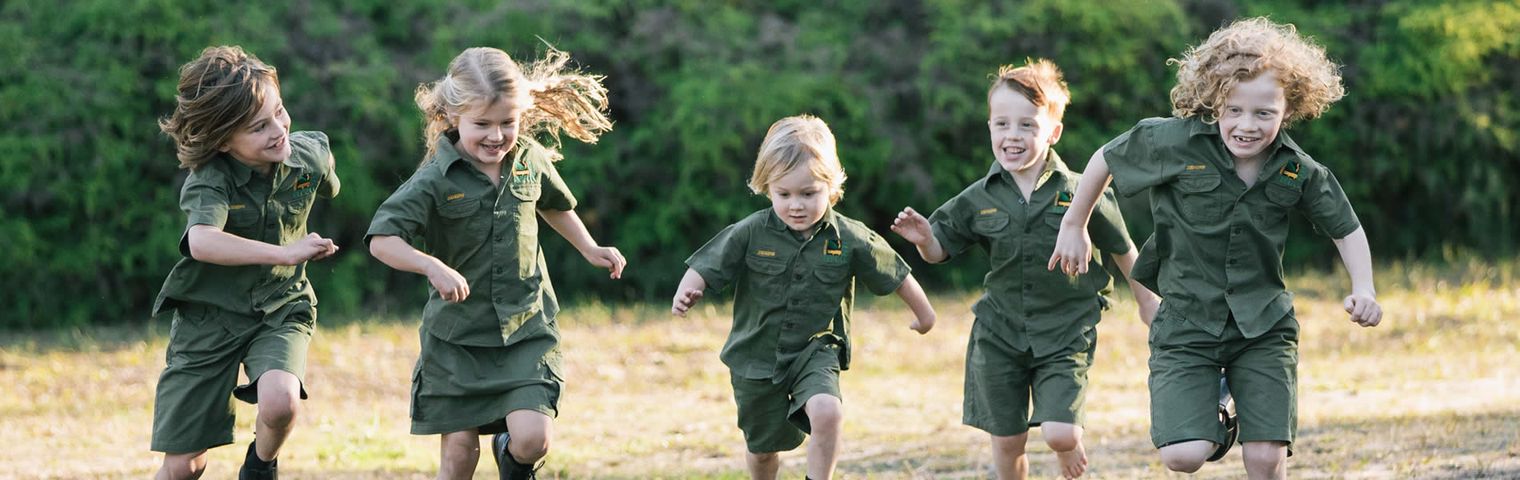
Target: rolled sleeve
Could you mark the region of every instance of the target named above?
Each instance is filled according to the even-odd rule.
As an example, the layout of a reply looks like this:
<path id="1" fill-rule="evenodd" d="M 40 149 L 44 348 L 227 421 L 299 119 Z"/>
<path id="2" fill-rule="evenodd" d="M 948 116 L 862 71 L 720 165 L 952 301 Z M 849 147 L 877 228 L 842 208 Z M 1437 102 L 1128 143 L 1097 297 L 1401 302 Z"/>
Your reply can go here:
<path id="1" fill-rule="evenodd" d="M 871 292 L 877 295 L 885 295 L 896 291 L 910 273 L 911 269 L 883 238 L 873 232 L 867 232 L 863 248 L 856 249 L 853 256 L 855 275 Z"/>
<path id="2" fill-rule="evenodd" d="M 695 252 L 686 260 L 686 264 L 703 278 L 708 290 L 714 292 L 721 291 L 734 281 L 740 269 L 748 244 L 748 229 L 744 223 L 738 223 L 727 227 Z"/>
<path id="3" fill-rule="evenodd" d="M 1304 200 L 1300 203 L 1302 211 L 1317 231 L 1335 239 L 1341 239 L 1357 230 L 1361 225 L 1348 199 L 1333 173 L 1323 166 L 1316 163 L 1314 173 L 1306 182 L 1304 188 Z"/>

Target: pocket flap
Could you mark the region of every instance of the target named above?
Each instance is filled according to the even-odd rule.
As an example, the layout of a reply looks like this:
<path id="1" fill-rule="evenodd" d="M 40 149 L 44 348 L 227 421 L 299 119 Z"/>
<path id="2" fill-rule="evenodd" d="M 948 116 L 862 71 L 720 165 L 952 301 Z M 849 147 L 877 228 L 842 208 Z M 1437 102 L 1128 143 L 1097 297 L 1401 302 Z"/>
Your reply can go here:
<path id="1" fill-rule="evenodd" d="M 480 201 L 474 198 L 466 197 L 446 201 L 437 205 L 436 208 L 440 216 L 455 219 L 468 217 L 478 211 L 480 206 Z"/>
<path id="2" fill-rule="evenodd" d="M 1179 176 L 1175 187 L 1180 191 L 1190 193 L 1198 193 L 1212 191 L 1220 185 L 1221 181 L 1219 174 L 1206 173 L 1204 174 L 1188 174 Z"/>
<path id="3" fill-rule="evenodd" d="M 1007 226 L 1010 220 L 1008 214 L 1001 212 L 995 212 L 986 214 L 978 214 L 973 220 L 973 230 L 979 233 L 993 233 L 1001 231 Z"/>

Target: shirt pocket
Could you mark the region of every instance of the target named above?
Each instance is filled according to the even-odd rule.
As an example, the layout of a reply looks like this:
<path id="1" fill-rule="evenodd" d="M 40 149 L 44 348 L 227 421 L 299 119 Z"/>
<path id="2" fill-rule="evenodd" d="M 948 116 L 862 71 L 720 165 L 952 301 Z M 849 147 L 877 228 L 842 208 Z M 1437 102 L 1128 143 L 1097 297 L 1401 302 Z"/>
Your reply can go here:
<path id="1" fill-rule="evenodd" d="M 982 214 L 976 215 L 972 221 L 972 228 L 973 232 L 986 236 L 993 237 L 997 236 L 1006 229 L 1010 221 L 1008 213 L 998 212 Z"/>
<path id="2" fill-rule="evenodd" d="M 1268 199 L 1259 209 L 1255 216 L 1262 228 L 1269 228 L 1283 223 L 1288 211 L 1296 206 L 1302 196 L 1302 191 L 1292 186 L 1275 183 L 1271 183 L 1264 188 L 1264 196 Z"/>
<path id="3" fill-rule="evenodd" d="M 1221 179 L 1218 174 L 1208 173 L 1200 174 L 1187 174 L 1179 176 L 1174 188 L 1179 193 L 1178 200 L 1182 215 L 1191 223 L 1210 223 L 1217 222 L 1221 218 L 1224 202 L 1214 197 L 1213 192 L 1217 190 L 1221 183 Z"/>
<path id="4" fill-rule="evenodd" d="M 536 180 L 532 181 L 513 181 L 509 188 L 510 191 L 514 197 L 524 202 L 536 202 L 541 197 L 542 191 L 542 183 Z"/>
<path id="5" fill-rule="evenodd" d="M 472 232 L 479 229 L 474 225 L 481 223 L 473 221 L 481 209 L 481 201 L 473 197 L 466 196 L 450 200 L 446 200 L 435 205 L 436 210 L 445 228 L 450 230 L 461 229 Z"/>
<path id="6" fill-rule="evenodd" d="M 250 207 L 243 207 L 245 208 L 232 209 L 228 211 L 227 220 L 227 227 L 234 228 L 240 230 L 246 230 L 254 226 L 259 222 L 261 215 L 258 209 Z"/>

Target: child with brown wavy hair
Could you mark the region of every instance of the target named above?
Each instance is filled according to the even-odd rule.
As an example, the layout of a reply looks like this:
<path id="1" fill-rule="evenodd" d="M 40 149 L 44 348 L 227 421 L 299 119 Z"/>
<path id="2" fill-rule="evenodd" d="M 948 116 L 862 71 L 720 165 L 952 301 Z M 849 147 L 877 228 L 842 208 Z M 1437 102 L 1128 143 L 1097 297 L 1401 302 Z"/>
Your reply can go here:
<path id="1" fill-rule="evenodd" d="M 1281 129 L 1297 121 L 1317 117 L 1344 94 L 1337 65 L 1292 26 L 1253 17 L 1232 23 L 1170 63 L 1179 65 L 1178 84 L 1171 92 L 1174 117 L 1145 119 L 1092 155 L 1047 267 L 1073 274 L 1086 271 L 1091 244 L 1085 232 L 1088 216 L 1111 175 L 1118 192 L 1129 196 L 1148 189 L 1156 230 L 1142 247 L 1133 277 L 1164 297 L 1150 332 L 1151 435 L 1165 465 L 1173 471 L 1196 472 L 1205 461 L 1220 459 L 1230 444 L 1234 418 L 1218 404 L 1221 371 L 1234 398 L 1246 472 L 1250 478 L 1285 478 L 1296 430 L 1296 395 L 1299 325 L 1292 306 L 1292 294 L 1284 288 L 1281 261 L 1290 210 L 1302 213 L 1318 231 L 1332 237 L 1353 285 L 1343 304 L 1352 321 L 1367 328 L 1380 324 L 1383 310 L 1376 300 L 1367 238 L 1344 192 L 1330 170 L 1313 159 Z"/>
<path id="2" fill-rule="evenodd" d="M 541 217 L 595 266 L 609 269 L 619 279 L 627 262 L 616 248 L 597 245 L 574 210 L 576 200 L 554 166 L 560 132 L 590 144 L 611 127 L 601 78 L 566 69 L 569 54 L 551 49 L 538 61 L 521 66 L 499 49 L 481 47 L 466 49 L 452 61 L 444 78 L 417 89 L 416 102 L 424 116 L 428 151 L 417 171 L 381 205 L 366 235 L 372 255 L 394 269 L 426 275 L 430 287 L 420 335 L 421 353 L 412 376 L 412 434 L 441 434 L 440 478 L 470 478 L 479 459 L 479 436 L 493 434 L 492 447 L 502 478 L 532 478 L 537 462 L 547 454 L 563 380 L 556 318 L 559 308 L 540 249 L 537 218 Z M 534 137 L 543 134 L 557 142 L 546 146 Z M 412 247 L 420 242 L 428 252 Z"/>
<path id="3" fill-rule="evenodd" d="M 172 269 L 154 305 L 153 315 L 173 311 L 174 317 L 163 370 L 156 388 L 151 449 L 165 453 L 158 479 L 199 478 L 206 466 L 206 450 L 233 442 L 234 419 L 228 395 L 257 406 L 256 439 L 249 447 L 239 479 L 275 479 L 277 454 L 293 426 L 301 401 L 307 398 L 304 382 L 306 354 L 315 324 L 317 299 L 305 273 L 306 262 L 328 257 L 338 251 L 334 241 L 306 231 L 306 221 L 317 196 L 334 198 L 340 188 L 327 138 L 321 131 L 290 132 L 291 120 L 284 107 L 276 70 L 236 46 L 210 47 L 181 68 L 174 113 L 160 121 L 161 130 L 175 141 L 179 166 L 189 170 L 179 201 L 189 221 L 178 247 L 184 257 Z M 240 363 L 250 381 L 248 385 L 236 385 Z"/>

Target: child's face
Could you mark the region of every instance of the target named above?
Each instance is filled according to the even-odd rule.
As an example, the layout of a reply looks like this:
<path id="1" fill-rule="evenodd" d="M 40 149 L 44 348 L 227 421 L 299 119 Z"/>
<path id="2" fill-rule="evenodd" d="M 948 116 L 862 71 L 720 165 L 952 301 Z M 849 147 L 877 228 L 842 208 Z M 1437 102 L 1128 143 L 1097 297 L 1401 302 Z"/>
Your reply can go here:
<path id="1" fill-rule="evenodd" d="M 501 162 L 515 143 L 518 134 L 520 117 L 525 109 L 519 106 L 518 101 L 510 98 L 503 98 L 484 108 L 466 109 L 455 117 L 455 123 L 459 136 L 456 148 L 465 158 L 480 163 L 490 164 Z"/>
<path id="2" fill-rule="evenodd" d="M 793 231 L 804 231 L 809 229 L 820 220 L 829 208 L 832 195 L 832 188 L 828 182 L 815 177 L 809 165 L 802 164 L 774 179 L 767 188 L 775 214 Z"/>
<path id="3" fill-rule="evenodd" d="M 1003 168 L 1011 173 L 1016 173 L 1037 167 L 1042 170 L 1048 148 L 1058 142 L 1062 129 L 1062 123 L 1051 118 L 1024 96 L 1005 86 L 998 86 L 989 97 L 990 118 L 988 123 L 992 150 L 997 161 Z"/>
<path id="4" fill-rule="evenodd" d="M 285 109 L 278 89 L 271 85 L 266 88 L 266 95 L 259 110 L 247 125 L 235 131 L 220 151 L 227 153 L 240 162 L 263 172 L 270 166 L 284 162 L 291 154 L 288 137 L 291 121 Z"/>
<path id="5" fill-rule="evenodd" d="M 1238 160 L 1250 161 L 1258 159 L 1278 135 L 1287 112 L 1284 90 L 1278 83 L 1275 73 L 1269 70 L 1250 80 L 1237 83 L 1226 99 L 1218 114 L 1218 122 L 1221 138 L 1232 155 Z"/>

